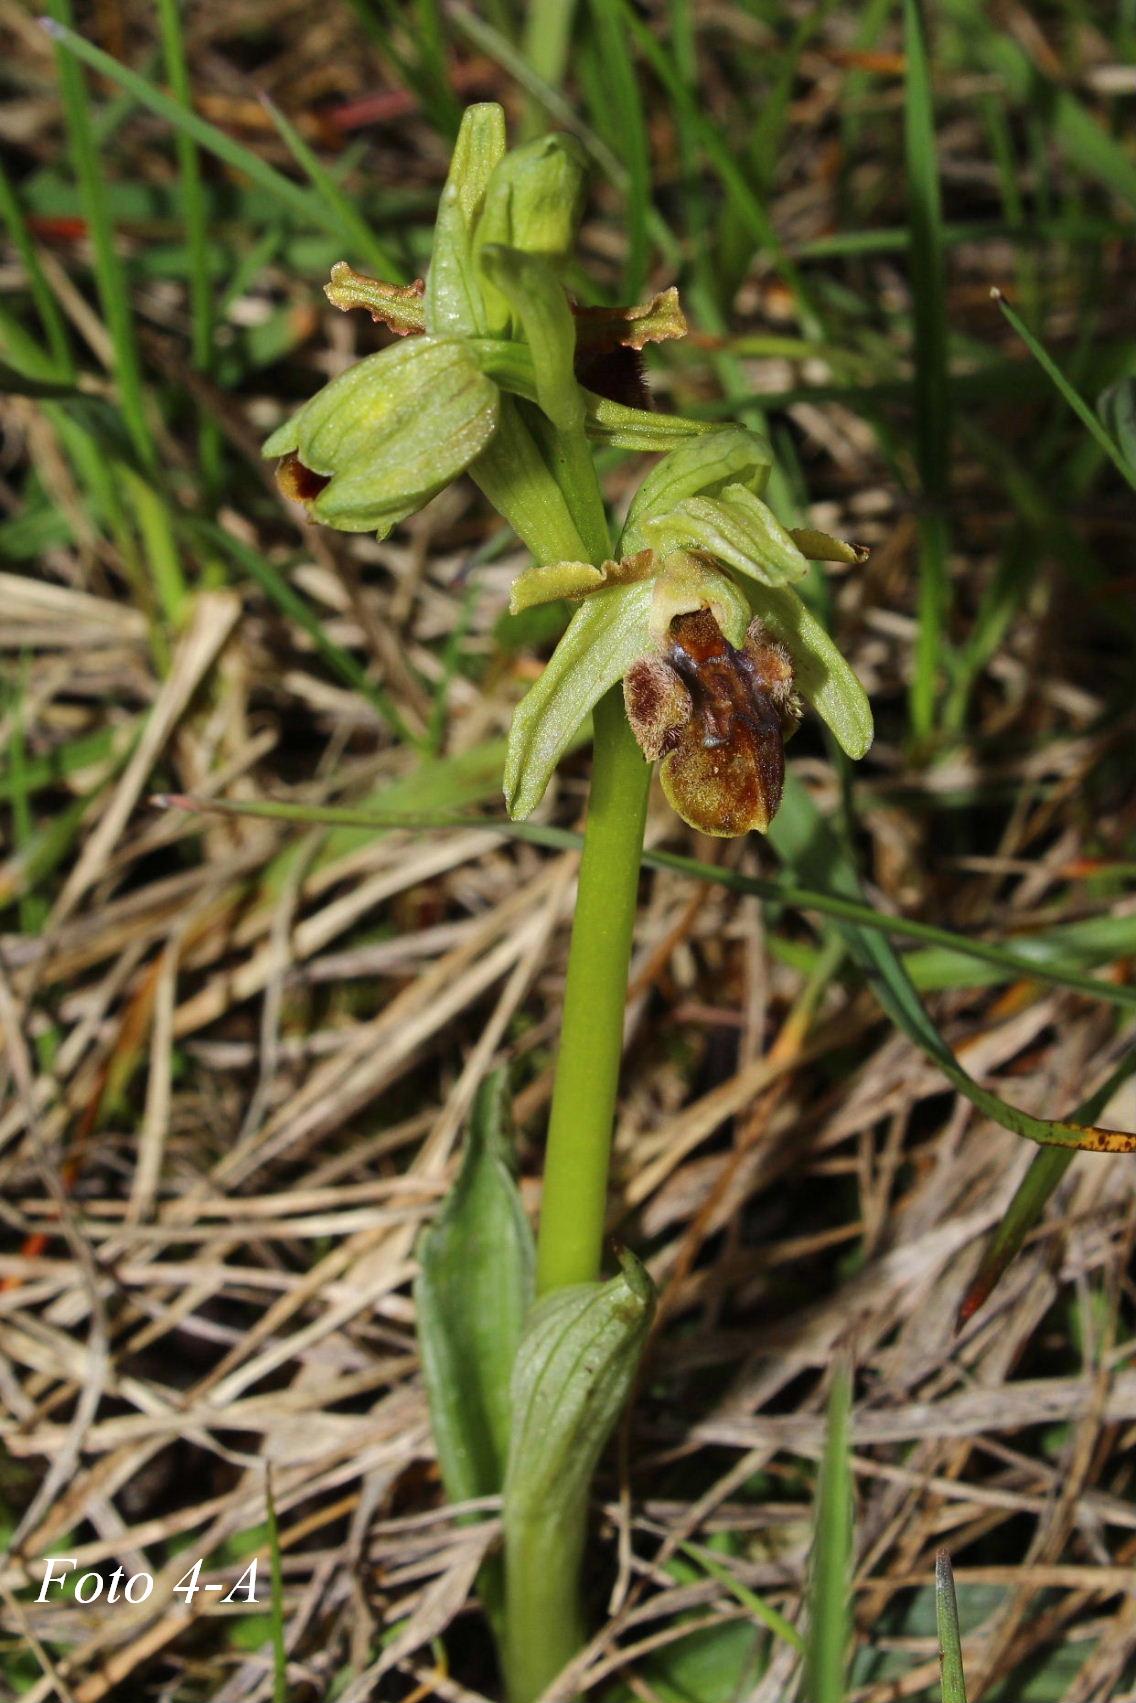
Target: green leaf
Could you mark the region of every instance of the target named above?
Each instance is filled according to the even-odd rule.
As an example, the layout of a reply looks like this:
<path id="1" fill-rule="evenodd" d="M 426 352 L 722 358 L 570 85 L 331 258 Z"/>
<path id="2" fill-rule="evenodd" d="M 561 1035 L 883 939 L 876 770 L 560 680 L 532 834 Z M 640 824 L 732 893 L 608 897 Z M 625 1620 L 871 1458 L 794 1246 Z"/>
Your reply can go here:
<path id="1" fill-rule="evenodd" d="M 404 340 L 360 361 L 331 382 L 265 442 L 264 455 L 298 454 L 302 467 L 331 481 L 305 504 L 314 519 L 344 531 L 377 531 L 382 535 L 460 473 L 486 448 L 497 426 L 499 406 L 498 388 L 478 368 L 459 339 L 424 336 Z"/>
<path id="2" fill-rule="evenodd" d="M 1031 354 L 1101 449 L 1110 459 L 1132 488 L 1136 490 L 1136 461 L 1130 460 L 1127 448 L 1123 450 L 1113 440 L 1098 417 L 1048 353 L 1044 346 L 1006 300 L 998 289 L 992 293 L 1003 315 L 1026 345 Z"/>
<path id="3" fill-rule="evenodd" d="M 772 453 L 766 437 L 741 427 L 718 428 L 679 444 L 646 474 L 630 504 L 620 541 L 620 554 L 629 555 L 646 546 L 644 527 L 651 520 L 670 513 L 688 498 L 717 496 L 727 485 L 741 484 L 758 497 L 766 487 L 772 466 Z"/>
<path id="4" fill-rule="evenodd" d="M 498 1493 L 504 1481 L 510 1430 L 510 1378 L 533 1288 L 534 1247 L 515 1179 L 511 1112 L 505 1072 L 497 1071 L 485 1079 L 477 1093 L 460 1174 L 440 1214 L 419 1242 L 420 1273 L 415 1285 L 419 1343 L 434 1437 L 447 1496 L 455 1503 Z"/>
<path id="5" fill-rule="evenodd" d="M 846 1366 L 839 1367 L 834 1378 L 829 1401 L 827 1434 L 817 1492 L 809 1596 L 809 1622 L 806 1653 L 804 1696 L 812 1703 L 843 1703 L 845 1655 L 850 1629 L 849 1596 L 852 1550 L 852 1490 L 849 1443 L 849 1413 L 851 1402 L 851 1376 Z"/>
<path id="6" fill-rule="evenodd" d="M 671 511 L 645 522 L 642 529 L 650 545 L 665 552 L 676 549 L 704 551 L 763 585 L 778 586 L 804 579 L 809 571 L 808 561 L 765 503 L 743 484 L 736 483 L 726 486 L 717 497 L 699 496 L 684 499 Z"/>
<path id="7" fill-rule="evenodd" d="M 650 617 L 654 590 L 653 581 L 644 581 L 597 591 L 577 609 L 546 668 L 515 711 L 509 737 L 504 779 L 506 805 L 512 817 L 525 817 L 537 806 L 559 761 L 569 747 L 579 725 L 605 691 L 623 677 L 633 662 L 652 648 Z"/>
<path id="8" fill-rule="evenodd" d="M 749 1696 L 762 1672 L 761 1655 L 765 1636 L 755 1624 L 746 1620 L 725 1620 L 718 1624 L 695 1626 L 688 1635 L 666 1645 L 642 1659 L 640 1670 L 652 1693 L 664 1703 L 732 1703 Z"/>
<path id="9" fill-rule="evenodd" d="M 987 1242 L 979 1267 L 958 1310 L 960 1324 L 972 1317 L 989 1297 L 1033 1229 L 1040 1222 L 1047 1204 L 1059 1185 L 1076 1153 L 1073 1147 L 1043 1147 L 1034 1156 L 1001 1221 Z M 1136 1069 L 1136 1051 L 1130 1051 L 1098 1089 L 1075 1108 L 1072 1117 L 1077 1124 L 1094 1123 L 1121 1085 Z"/>
<path id="10" fill-rule="evenodd" d="M 791 588 L 760 585 L 749 582 L 746 588 L 752 608 L 773 634 L 787 647 L 794 661 L 796 689 L 824 720 L 847 755 L 857 761 L 870 749 L 875 731 L 870 703 L 856 675 L 817 616 Z"/>
<path id="11" fill-rule="evenodd" d="M 537 403 L 559 432 L 580 431 L 584 416 L 582 394 L 574 374 L 575 326 L 566 293 L 549 259 L 498 243 L 481 250 L 481 268 L 508 303 L 521 328 L 531 353 Z"/>
<path id="12" fill-rule="evenodd" d="M 493 171 L 506 152 L 505 113 L 497 103 L 482 103 L 466 108 L 438 209 L 425 300 L 426 329 L 436 333 L 478 334 L 488 331 L 489 323 L 473 252 L 473 233 Z"/>
<path id="13" fill-rule="evenodd" d="M 959 1618 L 952 1565 L 947 1550 L 940 1550 L 936 1556 L 935 1580 L 936 1618 L 940 1653 L 941 1695 L 942 1703 L 968 1703 L 963 1665 Z"/>
<path id="14" fill-rule="evenodd" d="M 573 1600 L 585 1533 L 589 1487 L 598 1459 L 630 1392 L 654 1310 L 656 1292 L 647 1272 L 631 1254 L 623 1253 L 620 1274 L 608 1283 L 575 1284 L 552 1291 L 532 1308 L 517 1355 L 512 1382 L 512 1426 L 503 1511 L 506 1553 L 506 1634 L 504 1651 L 508 1694 L 515 1698 L 535 1698 L 579 1645 L 582 1629 L 568 1622 L 563 1603 Z"/>

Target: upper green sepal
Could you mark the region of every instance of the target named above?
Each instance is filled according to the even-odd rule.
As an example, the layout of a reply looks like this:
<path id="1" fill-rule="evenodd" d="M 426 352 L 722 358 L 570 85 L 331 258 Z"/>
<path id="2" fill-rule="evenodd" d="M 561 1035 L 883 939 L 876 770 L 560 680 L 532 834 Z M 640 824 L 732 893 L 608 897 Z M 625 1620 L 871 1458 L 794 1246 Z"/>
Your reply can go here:
<path id="1" fill-rule="evenodd" d="M 803 579 L 808 573 L 808 561 L 766 504 L 741 482 L 727 485 L 717 496 L 696 496 L 683 499 L 670 511 L 644 521 L 641 527 L 650 545 L 664 551 L 680 549 L 706 552 L 744 575 L 767 585 L 782 585 Z"/>
<path id="2" fill-rule="evenodd" d="M 510 150 L 497 164 L 487 188 L 477 231 L 477 249 L 487 244 L 501 244 L 554 260 L 564 260 L 572 249 L 581 216 L 588 160 L 580 143 L 568 133 L 553 132 Z"/>
<path id="3" fill-rule="evenodd" d="M 546 257 L 502 244 L 492 244 L 481 249 L 481 269 L 508 304 L 515 321 L 521 326 L 532 359 L 534 391 L 538 405 L 559 431 L 581 430 L 584 418 L 582 394 L 574 372 L 576 332 L 570 305 L 552 263 Z"/>
<path id="4" fill-rule="evenodd" d="M 761 435 L 741 427 L 711 428 L 671 449 L 646 475 L 632 499 L 620 540 L 621 554 L 632 554 L 649 543 L 644 530 L 648 523 L 674 511 L 680 503 L 698 496 L 713 497 L 729 485 L 740 485 L 758 497 L 768 484 L 773 458 L 768 441 Z"/>
<path id="5" fill-rule="evenodd" d="M 534 1252 L 532 1235 L 515 1182 L 511 1112 L 504 1072 L 495 1072 L 481 1084 L 472 1114 L 467 1144 L 458 1178 L 440 1214 L 418 1242 L 420 1269 L 415 1288 L 419 1343 L 434 1437 L 446 1492 L 453 1502 L 496 1494 L 503 1485 L 509 1443 L 512 1369 L 533 1291 Z"/>
<path id="6" fill-rule="evenodd" d="M 416 335 L 366 358 L 329 383 L 264 443 L 264 455 L 296 455 L 303 469 L 315 476 L 310 494 L 298 492 L 313 518 L 340 530 L 385 532 L 461 473 L 487 446 L 496 428 L 499 409 L 498 387 L 482 372 L 460 339 Z"/>

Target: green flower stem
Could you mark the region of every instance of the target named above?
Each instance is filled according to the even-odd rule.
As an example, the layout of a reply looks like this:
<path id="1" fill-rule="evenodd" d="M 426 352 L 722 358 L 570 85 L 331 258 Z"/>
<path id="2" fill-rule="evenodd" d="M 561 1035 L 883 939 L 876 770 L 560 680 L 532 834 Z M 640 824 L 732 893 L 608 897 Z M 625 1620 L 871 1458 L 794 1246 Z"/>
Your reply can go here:
<path id="1" fill-rule="evenodd" d="M 537 1295 L 563 1285 L 595 1280 L 600 1269 L 611 1137 L 622 1047 L 624 1011 L 650 773 L 627 722 L 619 687 L 600 700 L 594 713 L 594 767 L 568 967 L 563 1022 L 549 1127 L 537 1262 Z"/>

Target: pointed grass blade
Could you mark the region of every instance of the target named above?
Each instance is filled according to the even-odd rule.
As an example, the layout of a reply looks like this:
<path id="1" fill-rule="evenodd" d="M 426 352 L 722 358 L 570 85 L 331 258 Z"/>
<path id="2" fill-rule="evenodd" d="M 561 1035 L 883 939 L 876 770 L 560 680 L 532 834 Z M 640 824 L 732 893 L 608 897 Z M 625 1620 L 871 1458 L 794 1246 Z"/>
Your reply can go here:
<path id="1" fill-rule="evenodd" d="M 985 1115 L 1017 1134 L 1045 1146 L 1127 1154 L 1136 1152 L 1136 1135 L 1068 1120 L 1038 1118 L 1012 1106 L 976 1082 L 959 1063 L 917 996 L 905 968 L 885 935 L 860 925 L 840 925 L 854 957 L 867 974 L 876 997 L 891 1020 L 935 1062 L 949 1080 Z M 859 895 L 858 877 L 850 858 L 802 786 L 788 777 L 781 808 L 767 835 L 776 852 L 796 873 L 837 894 Z"/>
<path id="2" fill-rule="evenodd" d="M 845 1692 L 845 1659 L 850 1629 L 849 1592 L 852 1550 L 852 1489 L 849 1442 L 849 1418 L 851 1402 L 851 1374 L 846 1364 L 836 1370 L 829 1399 L 827 1432 L 817 1491 L 809 1595 L 809 1622 L 806 1651 L 804 1696 L 812 1703 L 843 1703 Z"/>
<path id="3" fill-rule="evenodd" d="M 1034 358 L 1104 453 L 1114 464 L 1130 486 L 1136 490 L 1136 466 L 1131 463 L 1089 405 L 1078 393 L 1035 335 L 1007 301 L 1000 290 L 994 289 L 991 293 L 1005 318 L 1025 344 Z"/>
<path id="4" fill-rule="evenodd" d="M 1075 1154 L 1075 1148 L 1043 1148 L 1035 1155 L 1001 1222 L 989 1240 L 978 1271 L 960 1305 L 958 1320 L 960 1325 L 969 1320 L 987 1300 L 1032 1231 L 1040 1221 L 1049 1200 L 1059 1185 Z M 1132 1049 L 1100 1088 L 1076 1108 L 1072 1118 L 1078 1123 L 1091 1123 L 1099 1116 L 1120 1085 L 1136 1068 L 1136 1049 Z"/>
<path id="5" fill-rule="evenodd" d="M 904 0 L 904 35 L 907 70 L 904 129 L 909 210 L 909 258 L 914 326 L 915 447 L 926 511 L 920 527 L 918 627 L 911 692 L 911 721 L 915 737 L 926 737 L 932 726 L 949 610 L 947 509 L 951 442 L 947 331 L 945 253 L 931 76 L 924 19 L 919 0 Z"/>
<path id="6" fill-rule="evenodd" d="M 935 1581 L 935 1598 L 941 1674 L 941 1703 L 967 1703 L 958 1611 L 953 1572 L 949 1556 L 944 1549 L 936 1554 Z"/>

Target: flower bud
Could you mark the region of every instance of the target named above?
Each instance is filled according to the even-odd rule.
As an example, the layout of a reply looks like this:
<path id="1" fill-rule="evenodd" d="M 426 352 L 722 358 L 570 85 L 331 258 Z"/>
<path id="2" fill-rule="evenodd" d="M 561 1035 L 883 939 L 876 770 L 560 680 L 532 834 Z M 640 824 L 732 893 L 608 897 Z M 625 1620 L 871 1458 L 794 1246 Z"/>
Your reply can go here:
<path id="1" fill-rule="evenodd" d="M 553 133 L 509 151 L 500 161 L 490 178 L 476 232 L 476 247 L 498 244 L 554 259 L 565 259 L 573 244 L 581 215 L 586 172 L 586 158 L 580 144 L 569 134 Z"/>

